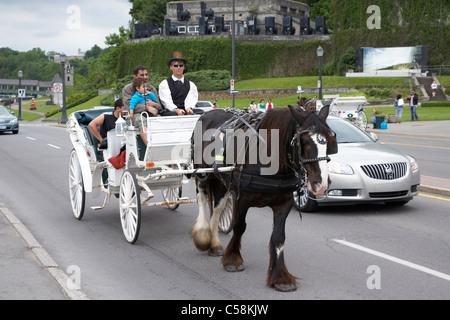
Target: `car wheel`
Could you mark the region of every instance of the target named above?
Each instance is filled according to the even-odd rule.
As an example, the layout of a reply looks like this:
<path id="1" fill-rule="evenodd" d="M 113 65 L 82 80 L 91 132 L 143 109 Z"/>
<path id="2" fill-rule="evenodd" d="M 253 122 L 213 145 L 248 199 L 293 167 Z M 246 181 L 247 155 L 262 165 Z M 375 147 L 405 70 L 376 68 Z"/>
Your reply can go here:
<path id="1" fill-rule="evenodd" d="M 307 186 L 303 186 L 301 194 L 299 197 L 297 190 L 293 192 L 293 202 L 294 206 L 302 212 L 313 212 L 317 210 L 318 208 L 318 204 L 316 200 L 315 201 L 315 196 L 311 194 L 310 193 Z"/>
<path id="2" fill-rule="evenodd" d="M 19 130 L 13 130 L 12 133 L 14 134 L 18 134 L 19 132 Z"/>

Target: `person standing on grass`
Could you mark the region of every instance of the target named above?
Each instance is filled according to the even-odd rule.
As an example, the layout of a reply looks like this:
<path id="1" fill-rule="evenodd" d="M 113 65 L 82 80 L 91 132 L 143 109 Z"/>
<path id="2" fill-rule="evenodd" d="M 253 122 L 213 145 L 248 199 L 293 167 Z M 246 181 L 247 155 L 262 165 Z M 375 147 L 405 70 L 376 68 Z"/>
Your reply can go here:
<path id="1" fill-rule="evenodd" d="M 394 105 L 396 109 L 396 123 L 400 123 L 401 121 L 402 113 L 403 109 L 404 101 L 401 97 L 401 95 L 398 95 L 396 100 L 394 101 Z"/>
<path id="2" fill-rule="evenodd" d="M 416 93 L 414 89 L 411 94 L 408 98 L 410 107 L 411 117 L 411 121 L 418 120 L 418 116 L 416 110 L 417 110 L 418 100 L 419 98 L 417 93 Z"/>

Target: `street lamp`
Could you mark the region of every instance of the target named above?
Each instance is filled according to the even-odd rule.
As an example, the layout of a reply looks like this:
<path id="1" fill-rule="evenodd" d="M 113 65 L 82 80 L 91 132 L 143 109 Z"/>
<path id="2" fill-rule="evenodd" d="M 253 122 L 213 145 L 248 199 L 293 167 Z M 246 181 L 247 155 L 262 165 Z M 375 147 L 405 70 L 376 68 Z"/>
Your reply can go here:
<path id="1" fill-rule="evenodd" d="M 61 123 L 65 124 L 68 121 L 66 111 L 66 99 L 65 80 L 65 64 L 67 60 L 67 58 L 65 54 L 63 52 L 60 56 L 60 59 L 62 67 L 62 84 L 63 90 L 62 95 L 63 93 L 62 104 L 61 119 Z"/>
<path id="2" fill-rule="evenodd" d="M 18 120 L 21 121 L 23 120 L 22 115 L 22 99 L 20 95 L 19 97 L 19 111 Z M 23 75 L 23 71 L 21 70 L 18 71 L 19 83 L 19 89 L 21 89 L 21 83 Z"/>
<path id="3" fill-rule="evenodd" d="M 322 60 L 324 51 L 322 47 L 320 45 L 317 49 L 317 55 L 319 59 L 319 100 L 322 100 Z"/>

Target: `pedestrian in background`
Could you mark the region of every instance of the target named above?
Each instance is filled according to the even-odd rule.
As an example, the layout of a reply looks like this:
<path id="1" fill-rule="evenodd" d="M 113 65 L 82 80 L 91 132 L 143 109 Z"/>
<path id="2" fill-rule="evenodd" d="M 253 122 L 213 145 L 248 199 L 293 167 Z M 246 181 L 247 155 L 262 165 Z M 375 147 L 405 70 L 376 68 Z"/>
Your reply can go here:
<path id="1" fill-rule="evenodd" d="M 418 120 L 418 116 L 416 110 L 417 110 L 418 100 L 419 98 L 417 93 L 416 93 L 414 89 L 409 97 L 408 97 L 410 109 L 411 115 L 411 121 Z"/>
<path id="2" fill-rule="evenodd" d="M 401 95 L 398 95 L 396 100 L 394 101 L 394 105 L 396 109 L 396 123 L 400 123 L 401 121 L 402 114 L 403 110 L 404 101 L 401 97 Z"/>

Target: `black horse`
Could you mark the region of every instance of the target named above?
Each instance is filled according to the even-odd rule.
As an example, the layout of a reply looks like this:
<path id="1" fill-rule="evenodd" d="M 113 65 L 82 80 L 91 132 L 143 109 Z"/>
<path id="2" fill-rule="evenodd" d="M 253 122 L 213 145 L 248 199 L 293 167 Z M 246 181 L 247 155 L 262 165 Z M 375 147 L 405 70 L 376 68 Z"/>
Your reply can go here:
<path id="1" fill-rule="evenodd" d="M 317 101 L 313 99 L 309 99 L 304 97 L 298 99 L 297 104 L 300 107 L 304 109 L 302 110 L 314 112 L 317 110 L 316 104 L 317 106 Z"/>
<path id="2" fill-rule="evenodd" d="M 267 285 L 281 291 L 296 291 L 296 277 L 290 274 L 284 262 L 285 221 L 292 207 L 293 191 L 298 190 L 306 183 L 313 194 L 321 195 L 327 190 L 329 183 L 327 162 L 329 154 L 337 153 L 337 143 L 334 134 L 325 122 L 329 111 L 328 107 L 323 108 L 319 114 L 301 111 L 296 107 L 289 106 L 289 108 L 277 108 L 260 115 L 239 116 L 234 113 L 221 110 L 214 110 L 204 114 L 199 120 L 194 131 L 193 150 L 195 168 L 204 168 L 215 167 L 216 173 L 196 176 L 197 196 L 199 208 L 197 221 L 192 230 L 193 242 L 200 251 L 208 250 L 211 255 L 223 255 L 222 263 L 226 271 L 233 272 L 244 270 L 243 259 L 240 252 L 241 238 L 246 228 L 246 215 L 249 207 L 271 207 L 273 211 L 273 230 L 270 242 L 270 261 L 267 278 Z M 230 194 L 234 198 L 233 227 L 233 235 L 224 253 L 218 234 L 218 220 Z M 248 134 L 238 143 L 234 143 L 239 130 Z M 231 165 L 237 168 L 232 172 L 220 172 L 220 168 Z M 208 202 L 211 212 L 211 218 L 208 225 L 206 209 Z"/>

